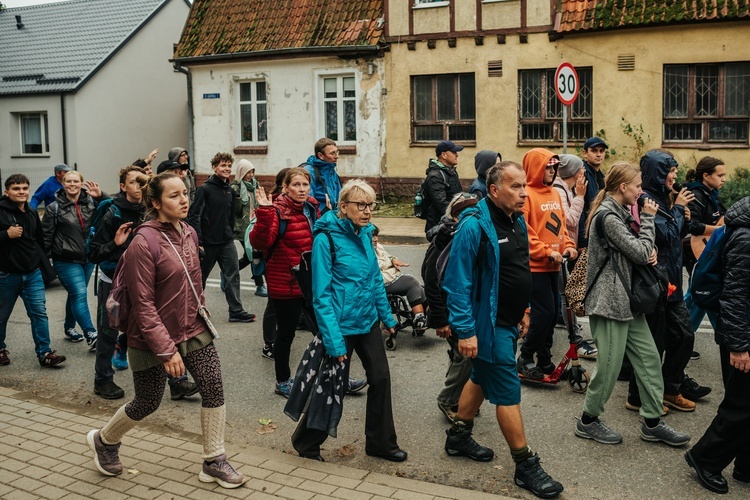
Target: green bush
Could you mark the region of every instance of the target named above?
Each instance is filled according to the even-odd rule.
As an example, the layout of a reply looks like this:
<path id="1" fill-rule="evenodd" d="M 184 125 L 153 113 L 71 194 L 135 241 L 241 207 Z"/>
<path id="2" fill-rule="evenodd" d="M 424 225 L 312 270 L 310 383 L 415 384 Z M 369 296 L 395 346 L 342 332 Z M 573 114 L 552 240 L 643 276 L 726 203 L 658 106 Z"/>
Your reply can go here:
<path id="1" fill-rule="evenodd" d="M 733 172 L 720 190 L 720 197 L 723 203 L 727 208 L 743 197 L 750 195 L 750 169 L 743 167 L 738 167 Z"/>

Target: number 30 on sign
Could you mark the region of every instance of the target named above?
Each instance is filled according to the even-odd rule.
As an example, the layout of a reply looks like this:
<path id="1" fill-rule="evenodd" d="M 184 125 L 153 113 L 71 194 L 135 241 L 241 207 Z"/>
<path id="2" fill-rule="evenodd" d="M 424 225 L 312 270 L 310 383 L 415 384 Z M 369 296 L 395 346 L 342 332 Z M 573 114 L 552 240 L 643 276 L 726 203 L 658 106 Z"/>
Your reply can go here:
<path id="1" fill-rule="evenodd" d="M 574 67 L 569 62 L 563 62 L 558 67 L 555 74 L 555 88 L 558 99 L 565 105 L 572 105 L 578 96 L 579 90 L 579 81 L 577 73 Z"/>

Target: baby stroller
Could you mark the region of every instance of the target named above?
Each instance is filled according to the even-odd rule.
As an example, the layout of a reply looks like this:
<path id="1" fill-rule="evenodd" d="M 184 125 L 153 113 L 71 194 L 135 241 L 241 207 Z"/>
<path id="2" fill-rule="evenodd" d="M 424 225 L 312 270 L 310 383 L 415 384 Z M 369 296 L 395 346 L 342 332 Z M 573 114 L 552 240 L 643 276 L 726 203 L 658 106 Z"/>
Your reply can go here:
<path id="1" fill-rule="evenodd" d="M 423 335 L 426 329 L 417 328 L 414 323 L 414 314 L 409 304 L 404 296 L 391 294 L 387 296 L 393 314 L 398 323 L 394 328 L 394 333 L 390 334 L 384 343 L 387 350 L 395 350 L 397 344 L 396 339 L 398 332 L 407 328 L 412 327 L 412 337 L 418 337 Z"/>

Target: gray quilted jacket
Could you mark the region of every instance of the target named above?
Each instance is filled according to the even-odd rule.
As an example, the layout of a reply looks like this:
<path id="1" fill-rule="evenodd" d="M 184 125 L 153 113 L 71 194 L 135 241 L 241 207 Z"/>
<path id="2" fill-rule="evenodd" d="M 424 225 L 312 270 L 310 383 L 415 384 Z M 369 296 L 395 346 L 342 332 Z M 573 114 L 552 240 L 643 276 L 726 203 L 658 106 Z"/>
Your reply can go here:
<path id="1" fill-rule="evenodd" d="M 628 295 L 626 290 L 630 290 L 633 264 L 647 264 L 654 245 L 655 236 L 654 215 L 641 213 L 640 232 L 638 236 L 634 235 L 629 226 L 634 220 L 628 209 L 617 202 L 607 194 L 594 216 L 599 218 L 601 212 L 607 210 L 614 212 L 617 216 L 608 216 L 604 221 L 604 233 L 612 249 L 612 259 L 616 259 L 622 273 L 628 282 L 623 284 L 615 272 L 612 260 L 608 261 L 598 278 L 593 282 L 597 272 L 603 265 L 608 253 L 597 235 L 593 218 L 589 235 L 587 271 L 587 287 L 590 291 L 585 301 L 585 310 L 588 315 L 595 315 L 619 321 L 629 321 L 633 319 Z"/>

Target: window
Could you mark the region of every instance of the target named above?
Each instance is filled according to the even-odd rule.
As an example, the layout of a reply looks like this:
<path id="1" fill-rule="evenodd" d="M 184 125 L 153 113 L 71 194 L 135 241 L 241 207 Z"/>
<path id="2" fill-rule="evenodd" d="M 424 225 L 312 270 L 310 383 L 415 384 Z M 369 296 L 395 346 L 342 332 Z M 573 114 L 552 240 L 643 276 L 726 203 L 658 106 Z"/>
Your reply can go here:
<path id="1" fill-rule="evenodd" d="M 664 65 L 664 88 L 663 139 L 664 143 L 739 144 L 748 144 L 748 126 L 750 119 L 748 104 L 750 100 L 750 62 L 688 65 Z"/>
<path id="2" fill-rule="evenodd" d="M 449 5 L 449 0 L 414 0 L 414 4 L 413 4 L 415 7 L 423 5 L 436 4 L 439 6 L 448 5 Z"/>
<path id="3" fill-rule="evenodd" d="M 556 96 L 554 77 L 556 69 L 519 70 L 519 142 L 561 143 L 563 139 L 562 132 L 563 105 Z M 582 142 L 592 135 L 592 105 L 593 99 L 592 68 L 576 68 L 579 80 L 579 95 L 569 110 L 567 120 L 567 140 L 574 142 Z"/>
<path id="4" fill-rule="evenodd" d="M 476 141 L 475 77 L 473 73 L 466 74 L 430 75 L 412 77 L 412 141 L 416 143 L 421 142 L 436 142 L 442 140 L 465 141 Z"/>
<path id="5" fill-rule="evenodd" d="M 240 142 L 247 143 L 266 143 L 268 140 L 267 134 L 268 126 L 267 114 L 266 81 L 253 81 L 251 82 L 244 82 L 239 84 L 240 88 Z"/>
<path id="6" fill-rule="evenodd" d="M 21 154 L 33 155 L 40 154 L 49 154 L 49 137 L 47 113 L 21 113 L 18 115 L 19 121 L 21 148 Z"/>
<path id="7" fill-rule="evenodd" d="M 357 139 L 356 116 L 356 101 L 355 80 L 354 76 L 340 76 L 336 77 L 322 77 L 323 91 L 323 126 L 324 136 L 338 142 L 348 143 L 354 143 Z"/>

